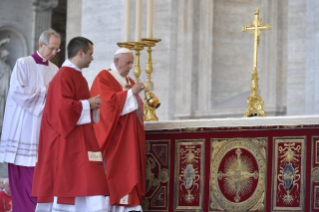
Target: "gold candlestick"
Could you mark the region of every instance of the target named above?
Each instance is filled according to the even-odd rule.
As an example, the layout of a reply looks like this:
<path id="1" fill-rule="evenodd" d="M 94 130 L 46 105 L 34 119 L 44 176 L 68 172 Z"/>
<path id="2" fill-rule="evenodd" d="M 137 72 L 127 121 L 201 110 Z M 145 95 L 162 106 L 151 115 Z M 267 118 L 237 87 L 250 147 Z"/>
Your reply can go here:
<path id="1" fill-rule="evenodd" d="M 156 46 L 156 43 L 161 41 L 161 39 L 159 39 L 143 38 L 142 40 L 145 44 L 147 47 L 147 61 L 145 71 L 147 75 L 147 79 L 145 83 L 144 83 L 146 88 L 152 91 L 154 89 L 154 85 L 152 81 L 151 80 L 151 75 L 153 71 L 152 58 L 152 50 L 151 48 Z"/>
<path id="2" fill-rule="evenodd" d="M 140 51 L 144 49 L 145 44 L 142 42 L 132 42 L 133 46 L 134 45 L 132 49 L 136 51 L 135 63 L 134 72 L 133 72 L 135 76 L 135 81 L 136 83 L 140 81 L 139 77 L 141 73 L 140 62 Z"/>
<path id="3" fill-rule="evenodd" d="M 157 46 L 155 45 L 156 43 L 161 41 L 161 39 L 146 38 L 142 39 L 142 40 L 148 48 L 147 49 L 147 59 L 145 71 L 147 75 L 147 79 L 145 83 L 144 83 L 146 90 L 145 88 L 144 108 L 144 115 L 143 117 L 144 121 L 158 121 L 158 117 L 156 115 L 155 111 L 160 105 L 160 103 L 158 99 L 152 92 L 153 89 L 154 91 L 154 84 L 151 80 L 151 75 L 153 71 L 152 58 L 152 47 L 153 47 Z"/>
<path id="4" fill-rule="evenodd" d="M 249 27 L 243 26 L 241 31 L 245 32 L 248 30 L 252 31 L 252 33 L 254 36 L 254 49 L 253 68 L 251 80 L 251 88 L 252 92 L 248 98 L 247 103 L 248 107 L 245 112 L 244 117 L 259 116 L 267 116 L 265 111 L 263 109 L 264 102 L 257 92 L 258 88 L 258 82 L 257 61 L 257 55 L 259 42 L 260 38 L 259 37 L 261 34 L 262 30 L 266 29 L 269 30 L 273 27 L 271 24 L 267 24 L 266 26 L 262 25 L 262 20 L 259 16 L 259 10 L 257 7 L 254 11 L 255 17 L 253 21 L 251 22 L 251 26 Z"/>
<path id="5" fill-rule="evenodd" d="M 130 50 L 132 50 L 132 49 L 134 45 L 132 43 L 128 42 L 120 42 L 116 44 L 121 48 L 126 48 Z"/>

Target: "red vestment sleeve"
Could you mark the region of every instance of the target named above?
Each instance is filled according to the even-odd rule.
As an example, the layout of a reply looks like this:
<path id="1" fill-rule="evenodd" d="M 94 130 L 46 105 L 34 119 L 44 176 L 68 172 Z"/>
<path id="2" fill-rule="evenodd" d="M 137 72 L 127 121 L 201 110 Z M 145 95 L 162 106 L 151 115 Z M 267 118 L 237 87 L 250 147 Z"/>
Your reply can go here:
<path id="1" fill-rule="evenodd" d="M 83 104 L 79 101 L 90 98 L 90 94 L 88 84 L 82 73 L 74 69 L 67 67 L 62 67 L 51 81 L 41 123 L 38 152 L 38 159 L 34 173 L 32 189 L 32 196 L 37 197 L 37 203 L 53 202 L 53 197 L 56 195 L 58 204 L 74 204 L 75 197 L 103 195 L 109 195 L 106 178 L 101 153 L 93 128 L 93 122 L 80 125 L 76 125 L 81 114 Z"/>
<path id="2" fill-rule="evenodd" d="M 58 88 L 50 87 L 50 89 L 58 89 L 57 92 L 61 95 L 55 95 L 56 99 L 50 103 L 49 107 L 54 107 L 57 109 L 49 111 L 55 111 L 52 113 L 47 113 L 49 124 L 60 134 L 65 137 L 73 130 L 77 123 L 81 115 L 82 109 L 82 103 L 79 101 L 75 101 L 76 97 L 74 96 L 75 92 L 75 88 L 74 79 L 76 79 L 76 76 L 73 76 L 74 72 L 65 71 L 61 68 L 62 73 L 60 79 L 60 85 Z"/>
<path id="3" fill-rule="evenodd" d="M 121 85 L 115 80 L 114 80 L 112 75 L 105 70 L 103 70 L 95 79 L 91 89 L 91 95 L 92 97 L 100 94 L 100 98 L 102 102 L 103 107 L 100 111 L 100 118 L 99 123 L 94 125 L 95 131 L 98 132 L 104 132 L 102 133 L 96 133 L 96 136 L 103 155 L 104 157 L 105 151 L 114 132 L 120 117 L 127 95 L 127 91 L 123 91 Z"/>
<path id="4" fill-rule="evenodd" d="M 145 169 L 146 163 L 145 136 L 143 120 L 143 103 L 140 97 L 136 94 L 136 98 L 140 108 L 125 115 L 121 115 L 127 96 L 127 91 L 123 91 L 122 87 L 112 75 L 108 71 L 104 70 L 98 74 L 93 83 L 91 90 L 91 96 L 95 96 L 99 94 L 102 101 L 102 105 L 100 109 L 100 121 L 94 125 L 94 130 L 105 160 L 106 168 L 106 174 L 110 195 L 110 201 L 112 205 L 121 205 L 119 200 L 129 193 L 128 206 L 133 206 L 140 205 L 145 196 Z M 134 81 L 130 79 L 131 85 L 134 86 Z"/>

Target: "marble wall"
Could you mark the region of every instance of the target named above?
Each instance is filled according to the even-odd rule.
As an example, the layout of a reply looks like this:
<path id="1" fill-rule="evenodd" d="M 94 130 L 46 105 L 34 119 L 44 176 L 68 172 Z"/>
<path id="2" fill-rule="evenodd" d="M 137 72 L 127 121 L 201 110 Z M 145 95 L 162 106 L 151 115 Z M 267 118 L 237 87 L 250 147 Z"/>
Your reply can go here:
<path id="1" fill-rule="evenodd" d="M 318 95 L 319 85 L 318 81 L 319 79 L 318 65 L 319 35 L 318 26 L 319 20 L 316 14 L 319 12 L 319 2 L 315 0 L 300 1 L 296 0 L 290 0 L 288 10 L 289 10 L 288 31 L 288 63 L 287 86 L 287 114 L 291 115 L 300 114 L 318 114 L 319 110 L 318 104 L 319 102 L 319 93 Z"/>
<path id="2" fill-rule="evenodd" d="M 318 60 L 319 56 L 319 17 L 316 15 L 319 14 L 319 2 L 315 0 L 309 0 L 307 6 L 307 20 L 306 24 L 307 28 L 306 33 L 306 50 L 307 54 L 306 65 L 306 71 L 305 86 L 306 84 L 304 103 L 305 101 L 305 110 L 300 113 L 315 114 L 319 114 L 319 97 L 318 93 L 319 89 L 319 70 L 318 72 L 319 62 Z"/>
<path id="3" fill-rule="evenodd" d="M 154 92 L 163 104 L 157 111 L 160 120 L 185 119 L 223 117 L 237 117 L 242 116 L 246 108 L 246 100 L 250 93 L 250 80 L 252 68 L 253 52 L 253 37 L 249 32 L 243 33 L 240 28 L 244 25 L 249 25 L 254 16 L 253 12 L 256 7 L 260 8 L 260 16 L 263 20 L 263 24 L 272 23 L 273 29 L 262 32 L 258 57 L 259 87 L 259 92 L 265 102 L 264 108 L 268 115 L 284 115 L 313 114 L 318 112 L 319 95 L 316 91 L 318 86 L 317 79 L 316 63 L 318 40 L 317 19 L 315 15 L 319 7 L 319 3 L 315 0 L 307 0 L 303 1 L 295 0 L 257 0 L 253 2 L 249 0 L 185 0 L 181 1 L 163 0 L 154 2 L 154 37 L 162 39 L 153 50 L 153 63 L 154 71 L 151 77 L 155 84 Z M 67 42 L 73 37 L 81 35 L 90 38 L 94 43 L 94 60 L 89 68 L 84 70 L 84 75 L 91 86 L 96 75 L 103 69 L 108 68 L 113 59 L 113 55 L 117 48 L 116 43 L 123 41 L 124 11 L 124 1 L 98 0 L 93 1 L 85 0 L 68 0 L 67 31 Z M 7 32 L 16 31 L 16 34 L 12 33 L 12 49 L 21 49 L 21 51 L 11 50 L 17 55 L 10 60 L 13 67 L 16 58 L 33 52 L 34 38 L 34 31 L 37 21 L 34 15 L 37 1 L 3 0 L 0 8 L 6 8 L 0 15 L 0 37 L 6 37 Z M 135 1 L 132 1 L 131 26 L 131 40 L 134 41 L 135 17 Z M 146 7 L 147 1 L 143 1 L 142 38 L 146 36 Z M 145 82 L 145 76 L 146 51 L 142 51 L 141 62 L 142 73 L 141 80 Z M 133 73 L 129 75 L 134 78 Z"/>
<path id="4" fill-rule="evenodd" d="M 154 92 L 163 105 L 156 112 L 161 120 L 228 117 L 242 117 L 247 106 L 246 101 L 250 93 L 250 85 L 253 60 L 253 37 L 250 32 L 243 33 L 240 28 L 244 25 L 249 26 L 254 17 L 254 8 L 259 8 L 263 24 L 272 23 L 272 30 L 263 30 L 260 40 L 258 55 L 259 93 L 265 102 L 264 109 L 269 116 L 280 115 L 312 114 L 319 110 L 315 106 L 319 99 L 319 95 L 315 91 L 318 85 L 314 76 L 319 74 L 315 72 L 316 58 L 316 48 L 311 48 L 317 45 L 316 27 L 306 27 L 316 25 L 315 13 L 319 5 L 315 0 L 300 1 L 296 0 L 257 0 L 252 3 L 250 0 L 186 0 L 180 1 L 164 0 L 154 2 L 154 37 L 162 39 L 153 50 L 153 61 L 154 71 L 152 76 L 155 86 Z M 116 43 L 123 41 L 124 11 L 124 0 L 116 1 L 108 1 L 96 0 L 93 5 L 90 0 L 82 0 L 82 17 L 81 34 L 93 41 L 95 45 L 94 61 L 84 74 L 91 86 L 96 75 L 104 68 L 108 68 L 113 59 L 113 54 L 117 48 Z M 131 26 L 131 41 L 134 41 L 135 17 L 135 1 L 132 1 Z M 146 1 L 144 1 L 143 9 L 142 38 L 146 33 Z M 146 51 L 142 51 L 141 62 L 141 69 L 145 70 Z M 144 71 L 141 76 L 142 81 L 146 81 Z M 134 78 L 133 73 L 129 75 Z"/>
<path id="5" fill-rule="evenodd" d="M 76 0 L 68 0 L 67 3 L 67 30 L 66 28 L 67 33 L 66 42 L 66 47 L 68 43 L 73 37 L 81 36 L 82 16 L 82 1 Z M 67 53 L 66 56 L 67 58 Z"/>

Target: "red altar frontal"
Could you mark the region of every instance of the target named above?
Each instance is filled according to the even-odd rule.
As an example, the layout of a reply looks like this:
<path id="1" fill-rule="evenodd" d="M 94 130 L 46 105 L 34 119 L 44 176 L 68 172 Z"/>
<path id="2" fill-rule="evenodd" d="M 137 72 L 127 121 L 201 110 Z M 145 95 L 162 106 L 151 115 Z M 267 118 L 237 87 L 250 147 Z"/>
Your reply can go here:
<path id="1" fill-rule="evenodd" d="M 158 122 L 145 122 L 146 138 L 147 166 L 146 175 L 146 197 L 142 204 L 145 211 L 270 211 L 319 211 L 319 116 L 300 116 L 296 117 L 263 117 L 228 119 L 193 120 Z"/>

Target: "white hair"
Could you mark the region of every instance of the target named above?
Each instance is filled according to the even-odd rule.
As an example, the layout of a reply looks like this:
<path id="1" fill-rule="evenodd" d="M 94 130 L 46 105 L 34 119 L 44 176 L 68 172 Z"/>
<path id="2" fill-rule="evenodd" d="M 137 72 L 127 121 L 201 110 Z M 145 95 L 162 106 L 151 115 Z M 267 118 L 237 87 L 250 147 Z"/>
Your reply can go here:
<path id="1" fill-rule="evenodd" d="M 118 57 L 119 59 L 125 54 L 130 54 L 128 53 L 133 54 L 132 52 L 129 52 L 125 53 L 117 54 L 114 56 L 114 60 L 113 60 L 115 64 L 115 61 Z"/>
<path id="2" fill-rule="evenodd" d="M 9 184 L 9 180 L 10 179 L 6 178 L 3 180 L 3 185 L 4 185 L 8 182 Z"/>
<path id="3" fill-rule="evenodd" d="M 122 55 L 123 54 L 118 54 L 114 56 L 114 63 L 116 59 L 121 57 Z"/>
<path id="4" fill-rule="evenodd" d="M 61 41 L 61 37 L 59 33 L 58 33 L 54 30 L 50 28 L 50 29 L 47 30 L 43 32 L 42 33 L 40 36 L 39 41 L 39 45 L 42 41 L 43 44 L 48 45 L 49 43 L 49 39 L 51 35 L 55 36 L 57 38 Z"/>

